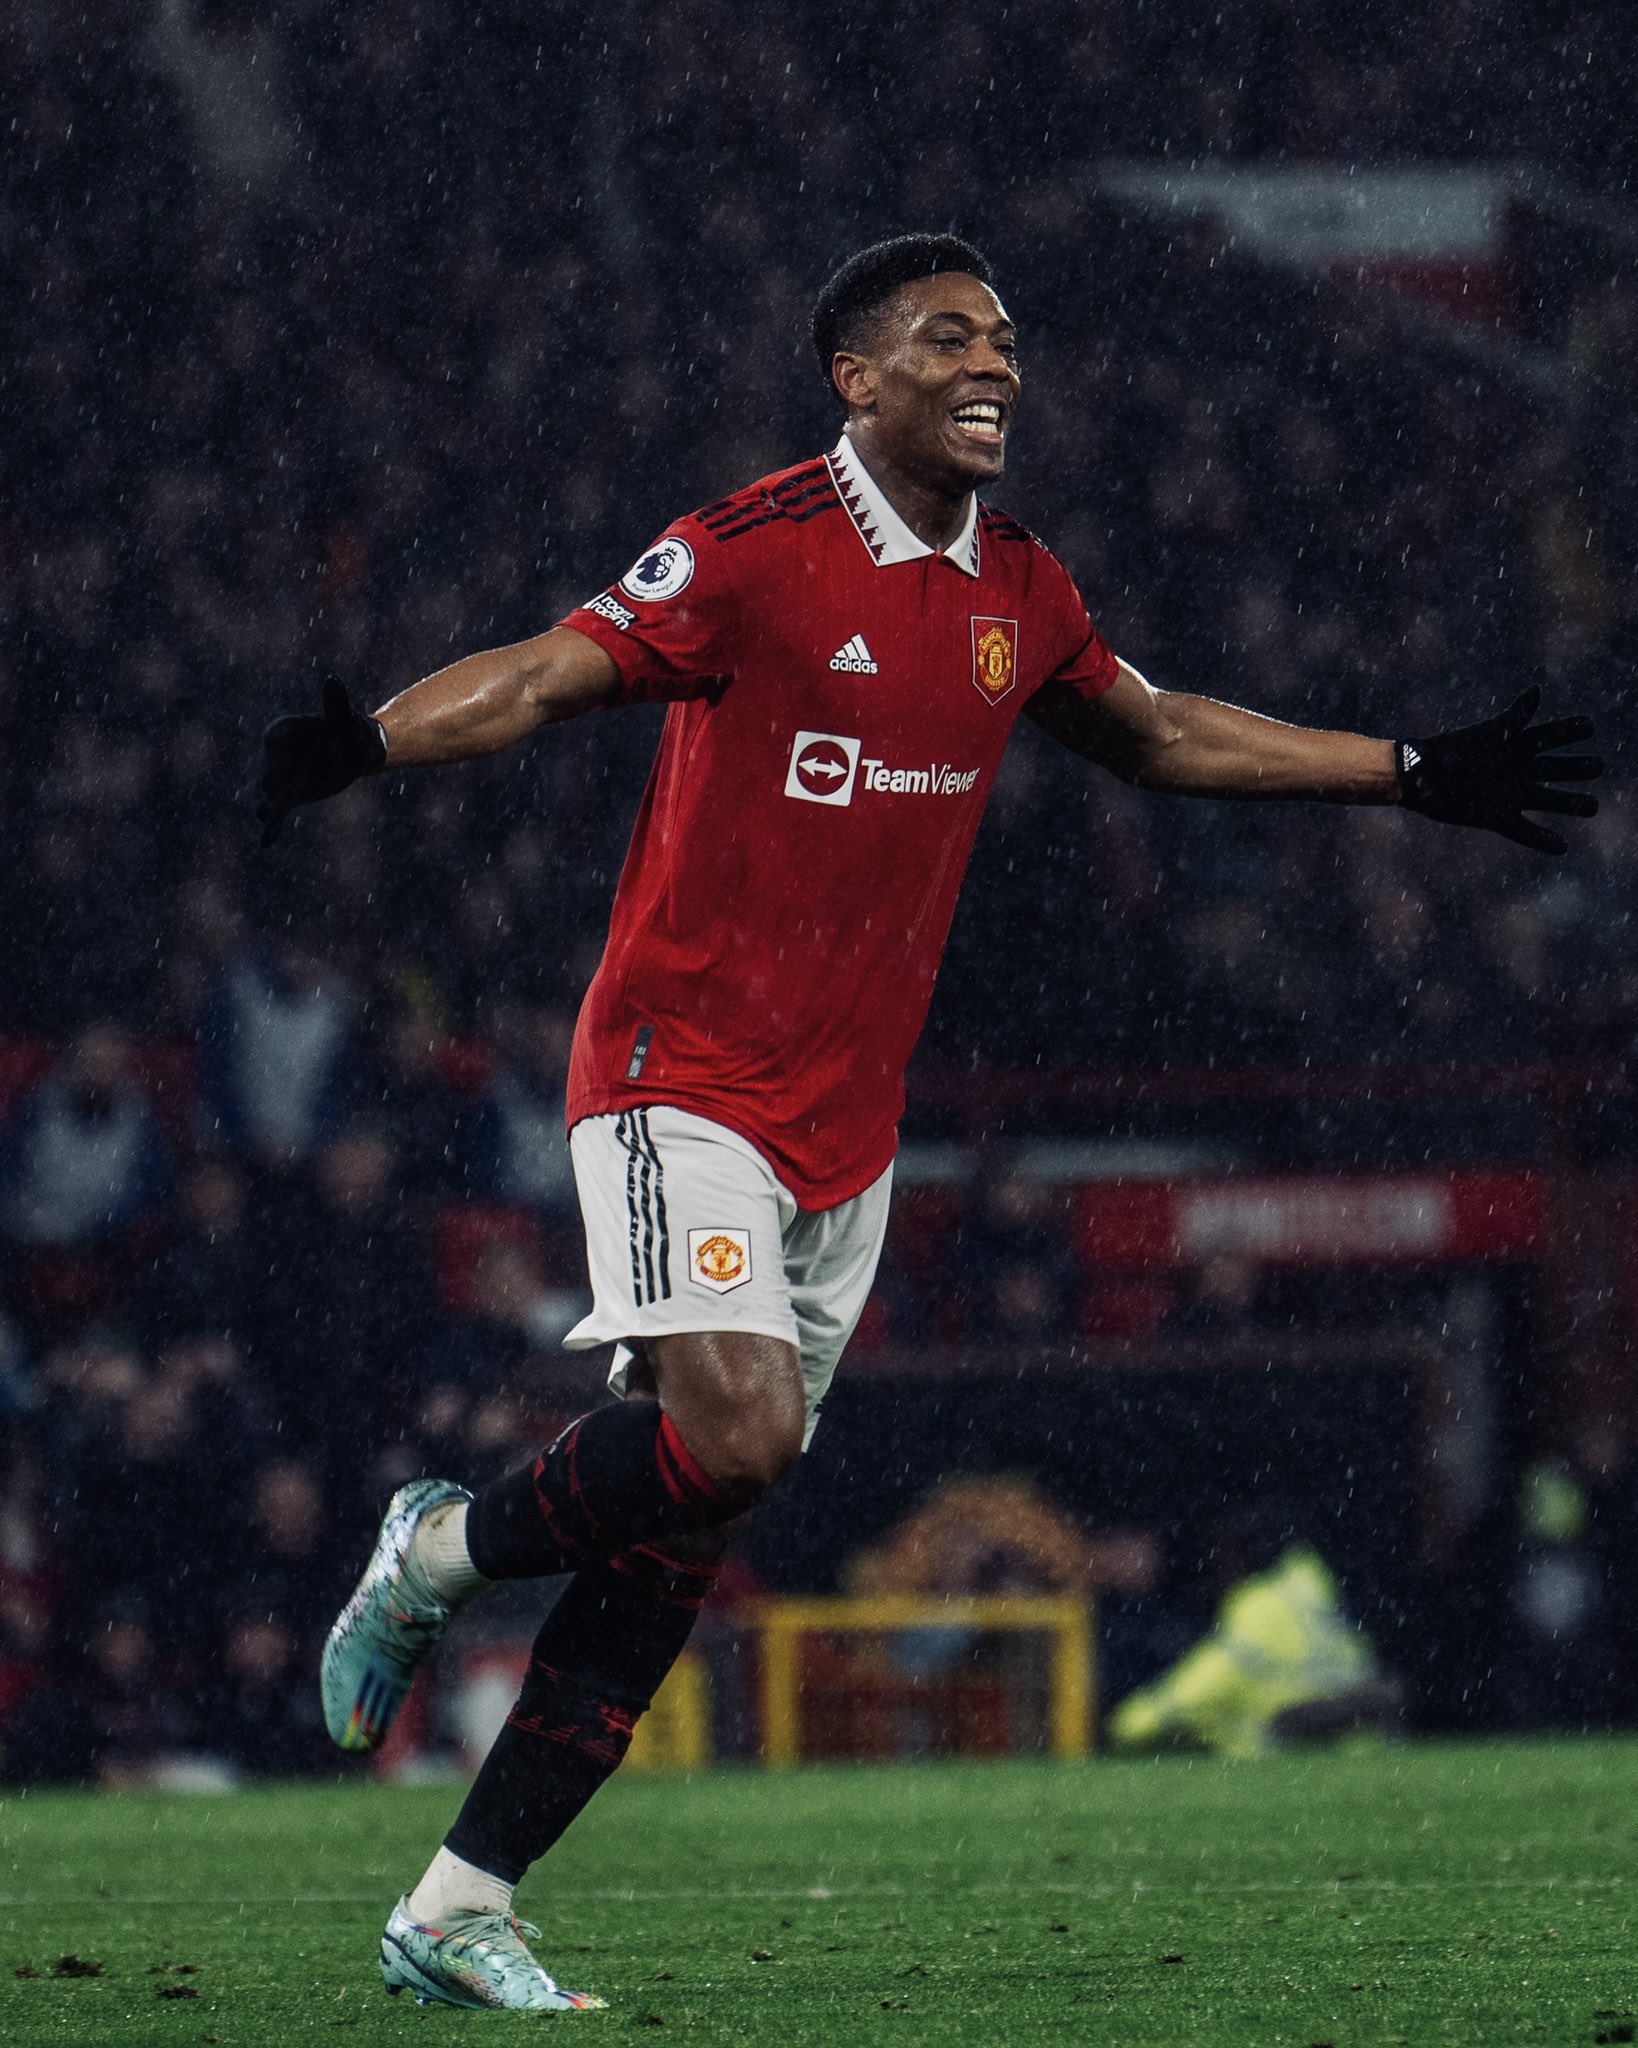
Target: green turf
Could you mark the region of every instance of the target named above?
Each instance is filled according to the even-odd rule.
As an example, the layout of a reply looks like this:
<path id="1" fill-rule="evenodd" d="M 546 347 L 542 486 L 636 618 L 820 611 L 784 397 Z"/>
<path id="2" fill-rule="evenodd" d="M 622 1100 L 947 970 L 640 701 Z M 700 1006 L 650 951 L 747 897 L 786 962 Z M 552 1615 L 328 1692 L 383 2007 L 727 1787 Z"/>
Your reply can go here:
<path id="1" fill-rule="evenodd" d="M 566 1981 L 606 1995 L 609 2014 L 515 2017 L 421 2008 L 383 1996 L 373 1959 L 382 1919 L 453 1811 L 453 1791 L 369 1786 L 262 1790 L 233 1797 L 50 1795 L 0 1800 L 0 2042 L 80 2044 L 353 2042 L 511 2039 L 527 2028 L 791 2048 L 1068 2042 L 1144 2048 L 1560 2043 L 1634 2040 L 1638 1979 L 1630 1922 L 1638 1812 L 1638 1742 L 1419 1747 L 1227 1767 L 1209 1763 L 885 1767 L 617 1782 L 525 1886 L 518 1904 L 547 1928 L 541 1955 Z M 65 1953 L 102 1965 L 101 1976 L 60 1979 L 51 1972 Z"/>

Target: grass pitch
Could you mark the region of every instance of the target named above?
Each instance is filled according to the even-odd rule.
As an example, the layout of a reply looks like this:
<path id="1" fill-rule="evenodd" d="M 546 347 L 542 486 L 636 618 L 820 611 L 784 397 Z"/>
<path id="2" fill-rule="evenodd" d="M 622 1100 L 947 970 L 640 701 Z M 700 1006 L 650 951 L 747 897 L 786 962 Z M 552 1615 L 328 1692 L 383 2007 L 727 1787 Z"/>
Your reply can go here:
<path id="1" fill-rule="evenodd" d="M 510 2016 L 422 2008 L 383 1996 L 374 1960 L 384 1914 L 435 1844 L 457 1801 L 453 1791 L 372 1786 L 259 1790 L 232 1797 L 48 1795 L 0 1801 L 0 2039 L 10 2048 L 163 2042 L 257 2048 L 286 2044 L 508 2040 L 536 2032 L 792 2048 L 995 2048 L 1039 2041 L 1163 2048 L 1630 2042 L 1638 2038 L 1638 1965 L 1631 1931 L 1638 1832 L 1638 1742 L 1419 1747 L 1230 1767 L 1207 1763 L 873 1767 L 616 1782 L 520 1891 L 519 1909 L 547 1929 L 541 1956 L 563 1980 L 606 1995 L 610 2013 Z"/>

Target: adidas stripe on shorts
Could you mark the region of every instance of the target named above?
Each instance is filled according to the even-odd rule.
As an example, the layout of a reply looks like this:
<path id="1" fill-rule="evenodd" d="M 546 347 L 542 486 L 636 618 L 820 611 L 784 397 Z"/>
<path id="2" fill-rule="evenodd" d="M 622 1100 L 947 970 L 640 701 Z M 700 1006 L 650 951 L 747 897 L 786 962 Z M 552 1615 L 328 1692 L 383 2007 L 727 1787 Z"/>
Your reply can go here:
<path id="1" fill-rule="evenodd" d="M 741 1329 L 783 1339 L 798 1347 L 810 1441 L 822 1401 L 869 1294 L 885 1234 L 892 1168 L 855 1198 L 827 1211 L 803 1211 L 752 1144 L 724 1127 L 689 1112 L 659 1105 L 585 1118 L 575 1125 L 569 1142 L 585 1229 L 594 1308 L 563 1340 L 569 1349 L 617 1345 L 609 1385 L 624 1396 L 634 1341 L 672 1333 Z"/>

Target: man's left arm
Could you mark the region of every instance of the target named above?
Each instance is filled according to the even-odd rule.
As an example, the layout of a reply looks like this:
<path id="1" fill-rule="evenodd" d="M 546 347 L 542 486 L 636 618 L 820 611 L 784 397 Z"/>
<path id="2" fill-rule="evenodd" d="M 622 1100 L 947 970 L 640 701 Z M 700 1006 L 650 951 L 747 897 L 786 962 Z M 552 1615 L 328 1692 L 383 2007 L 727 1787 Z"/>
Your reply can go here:
<path id="1" fill-rule="evenodd" d="M 1564 853 L 1562 837 L 1523 814 L 1527 810 L 1590 818 L 1597 810 L 1596 797 L 1553 785 L 1595 779 L 1603 770 L 1597 757 L 1552 752 L 1592 737 L 1592 721 L 1577 716 L 1533 725 L 1541 693 L 1531 688 L 1493 718 L 1424 739 L 1395 741 L 1292 725 L 1209 698 L 1158 690 L 1122 661 L 1115 682 L 1099 696 L 1088 697 L 1068 683 L 1048 681 L 1030 701 L 1025 713 L 1054 739 L 1138 787 L 1203 797 L 1403 805 L 1437 820 L 1486 828 L 1538 851 Z"/>

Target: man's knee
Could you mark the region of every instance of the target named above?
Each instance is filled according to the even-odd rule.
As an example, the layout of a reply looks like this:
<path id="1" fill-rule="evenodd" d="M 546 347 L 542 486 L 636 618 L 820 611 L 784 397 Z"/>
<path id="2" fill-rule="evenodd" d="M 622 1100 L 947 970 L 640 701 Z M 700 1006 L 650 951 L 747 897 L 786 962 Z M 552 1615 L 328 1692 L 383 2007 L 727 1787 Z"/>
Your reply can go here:
<path id="1" fill-rule="evenodd" d="M 797 1349 L 782 1340 L 741 1333 L 686 1333 L 649 1341 L 648 1352 L 663 1403 L 685 1445 L 712 1480 L 741 1499 L 752 1500 L 767 1492 L 801 1455 L 806 1423 L 805 1401 Z"/>
<path id="2" fill-rule="evenodd" d="M 802 1452 L 803 1420 L 799 1410 L 794 1419 L 785 1407 L 767 1404 L 738 1416 L 715 1431 L 704 1446 L 695 1452 L 711 1477 L 735 1497 L 752 1501 L 769 1491 L 795 1463 Z"/>

